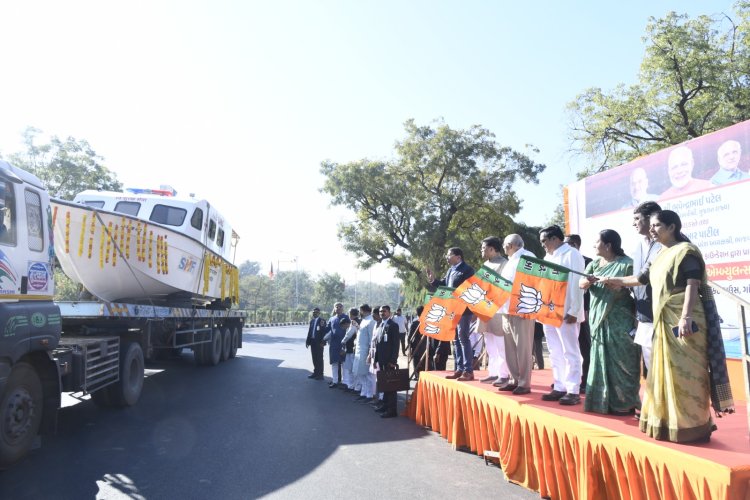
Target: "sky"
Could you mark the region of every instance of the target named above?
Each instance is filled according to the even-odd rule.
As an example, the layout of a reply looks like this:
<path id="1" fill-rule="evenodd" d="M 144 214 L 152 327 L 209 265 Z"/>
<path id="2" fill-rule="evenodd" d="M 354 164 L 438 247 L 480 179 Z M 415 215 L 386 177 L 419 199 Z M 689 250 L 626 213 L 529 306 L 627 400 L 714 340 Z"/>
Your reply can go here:
<path id="1" fill-rule="evenodd" d="M 259 261 L 263 270 L 305 270 L 313 276 L 337 272 L 347 281 L 391 282 L 395 272 L 383 264 L 367 271 L 356 270 L 355 258 L 343 251 L 337 237 L 337 224 L 353 222 L 354 215 L 329 204 L 319 169 L 323 159 L 343 163 L 363 159 L 393 159 L 395 142 L 404 137 L 403 123 L 412 117 L 420 126 L 440 119 L 456 130 L 480 124 L 494 133 L 499 143 L 530 154 L 529 143 L 541 151 L 532 158 L 547 165 L 538 185 L 517 184 L 517 192 L 524 204 L 517 220 L 530 225 L 546 224 L 561 200 L 560 186 L 575 181 L 582 159 L 570 153 L 569 118 L 565 106 L 588 87 L 612 90 L 618 83 L 634 84 L 645 49 L 642 39 L 649 16 L 662 17 L 671 10 L 691 15 L 731 13 L 732 1 L 547 1 L 290 1 L 51 1 L 29 1 L 0 3 L 0 62 L 0 154 L 22 151 L 21 134 L 29 125 L 60 138 L 86 139 L 126 188 L 171 185 L 181 194 L 193 193 L 217 206 L 240 236 L 235 262 Z"/>

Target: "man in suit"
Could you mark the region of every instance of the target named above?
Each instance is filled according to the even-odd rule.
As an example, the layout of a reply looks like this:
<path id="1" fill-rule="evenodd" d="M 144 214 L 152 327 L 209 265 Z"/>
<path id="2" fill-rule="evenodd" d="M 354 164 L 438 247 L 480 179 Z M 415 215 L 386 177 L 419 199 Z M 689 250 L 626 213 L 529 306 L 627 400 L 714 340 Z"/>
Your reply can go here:
<path id="1" fill-rule="evenodd" d="M 474 381 L 473 370 L 473 352 L 470 337 L 470 325 L 474 314 L 467 308 L 459 321 L 454 342 L 455 362 L 455 372 L 445 377 L 462 381 Z M 450 266 L 443 280 L 436 280 L 431 269 L 426 269 L 426 273 L 429 283 L 430 291 L 434 291 L 440 286 L 457 287 L 475 273 L 474 269 L 464 262 L 461 248 L 453 247 L 448 249 L 445 259 Z"/>
<path id="2" fill-rule="evenodd" d="M 326 322 L 320 316 L 320 311 L 318 307 L 315 307 L 312 312 L 312 318 L 309 325 L 306 343 L 306 347 L 311 347 L 311 353 L 314 370 L 312 374 L 307 377 L 318 380 L 323 380 L 323 358 L 324 344 L 323 339 L 325 332 Z"/>
<path id="3" fill-rule="evenodd" d="M 380 314 L 382 321 L 377 330 L 377 341 L 375 355 L 375 362 L 379 370 L 396 368 L 399 352 L 399 340 L 400 338 L 398 326 L 391 317 L 391 311 L 389 305 L 384 305 L 380 307 Z M 376 407 L 376 411 L 381 414 L 381 418 L 392 418 L 397 416 L 397 395 L 395 391 L 384 392 L 383 396 L 382 405 Z"/>

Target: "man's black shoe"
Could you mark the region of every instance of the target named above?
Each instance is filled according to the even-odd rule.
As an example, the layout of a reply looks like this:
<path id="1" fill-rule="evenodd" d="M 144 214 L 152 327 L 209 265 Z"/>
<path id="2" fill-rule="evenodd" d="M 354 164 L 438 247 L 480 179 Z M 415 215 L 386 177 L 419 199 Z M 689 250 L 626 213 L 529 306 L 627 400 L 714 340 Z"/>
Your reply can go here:
<path id="1" fill-rule="evenodd" d="M 313 377 L 313 379 L 318 380 L 323 380 L 324 378 L 324 376 L 322 375 L 317 375 Z"/>
<path id="2" fill-rule="evenodd" d="M 530 388 L 521 387 L 517 387 L 511 392 L 515 395 L 523 395 L 528 394 L 532 391 L 531 390 Z"/>
<path id="3" fill-rule="evenodd" d="M 507 392 L 513 391 L 518 387 L 517 384 L 508 383 L 498 388 L 498 391 L 509 391 Z"/>
<path id="4" fill-rule="evenodd" d="M 365 396 L 360 396 L 353 400 L 355 402 L 362 402 L 367 400 L 370 399 Z"/>
<path id="5" fill-rule="evenodd" d="M 377 413 L 385 413 L 387 411 L 386 407 L 379 407 L 381 408 L 376 408 L 375 411 Z"/>
<path id="6" fill-rule="evenodd" d="M 330 388 L 334 388 L 338 385 L 332 382 L 328 384 L 329 389 Z"/>
<path id="7" fill-rule="evenodd" d="M 311 379 L 312 379 L 316 377 L 316 375 L 315 374 L 311 374 L 307 377 Z"/>
<path id="8" fill-rule="evenodd" d="M 580 403 L 580 397 L 578 394 L 568 393 L 566 395 L 559 399 L 559 404 L 564 405 L 571 406 L 576 405 Z"/>
<path id="9" fill-rule="evenodd" d="M 541 399 L 545 401 L 557 401 L 561 400 L 562 397 L 566 395 L 566 392 L 562 391 L 552 390 L 551 392 L 543 395 Z"/>

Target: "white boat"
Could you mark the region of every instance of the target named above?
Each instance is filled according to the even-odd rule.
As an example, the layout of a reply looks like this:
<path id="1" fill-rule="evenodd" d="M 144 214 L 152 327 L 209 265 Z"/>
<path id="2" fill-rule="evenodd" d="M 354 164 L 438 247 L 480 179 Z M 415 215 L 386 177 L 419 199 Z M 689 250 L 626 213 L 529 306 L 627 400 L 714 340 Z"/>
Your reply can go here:
<path id="1" fill-rule="evenodd" d="M 229 261 L 238 238 L 224 218 L 205 200 L 175 197 L 173 192 L 164 190 L 129 190 L 130 192 L 86 191 L 77 195 L 73 202 L 51 199 L 56 256 L 66 274 L 93 295 L 104 301 L 178 305 L 213 305 L 227 307 L 238 299 L 238 269 Z"/>

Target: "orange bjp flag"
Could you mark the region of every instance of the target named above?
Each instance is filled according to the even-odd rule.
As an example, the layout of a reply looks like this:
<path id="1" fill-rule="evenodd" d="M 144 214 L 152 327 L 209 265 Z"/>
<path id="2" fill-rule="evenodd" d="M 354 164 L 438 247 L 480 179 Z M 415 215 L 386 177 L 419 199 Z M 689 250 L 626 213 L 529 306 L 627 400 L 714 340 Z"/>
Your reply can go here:
<path id="1" fill-rule="evenodd" d="M 527 256 L 522 256 L 519 261 L 511 295 L 509 314 L 537 320 L 541 323 L 558 327 L 562 325 L 564 314 L 564 307 L 568 283 L 569 270 L 562 266 L 539 259 Z"/>
<path id="2" fill-rule="evenodd" d="M 456 327 L 463 313 L 466 308 L 466 304 L 453 296 L 454 288 L 450 287 L 439 287 L 425 306 L 422 314 L 420 317 L 420 333 L 428 337 L 443 341 L 451 341 L 455 339 L 455 335 Z"/>
<path id="3" fill-rule="evenodd" d="M 466 303 L 469 309 L 483 321 L 489 321 L 510 296 L 513 283 L 501 276 L 495 271 L 483 265 L 474 275 L 466 279 L 453 293 L 455 297 Z"/>

